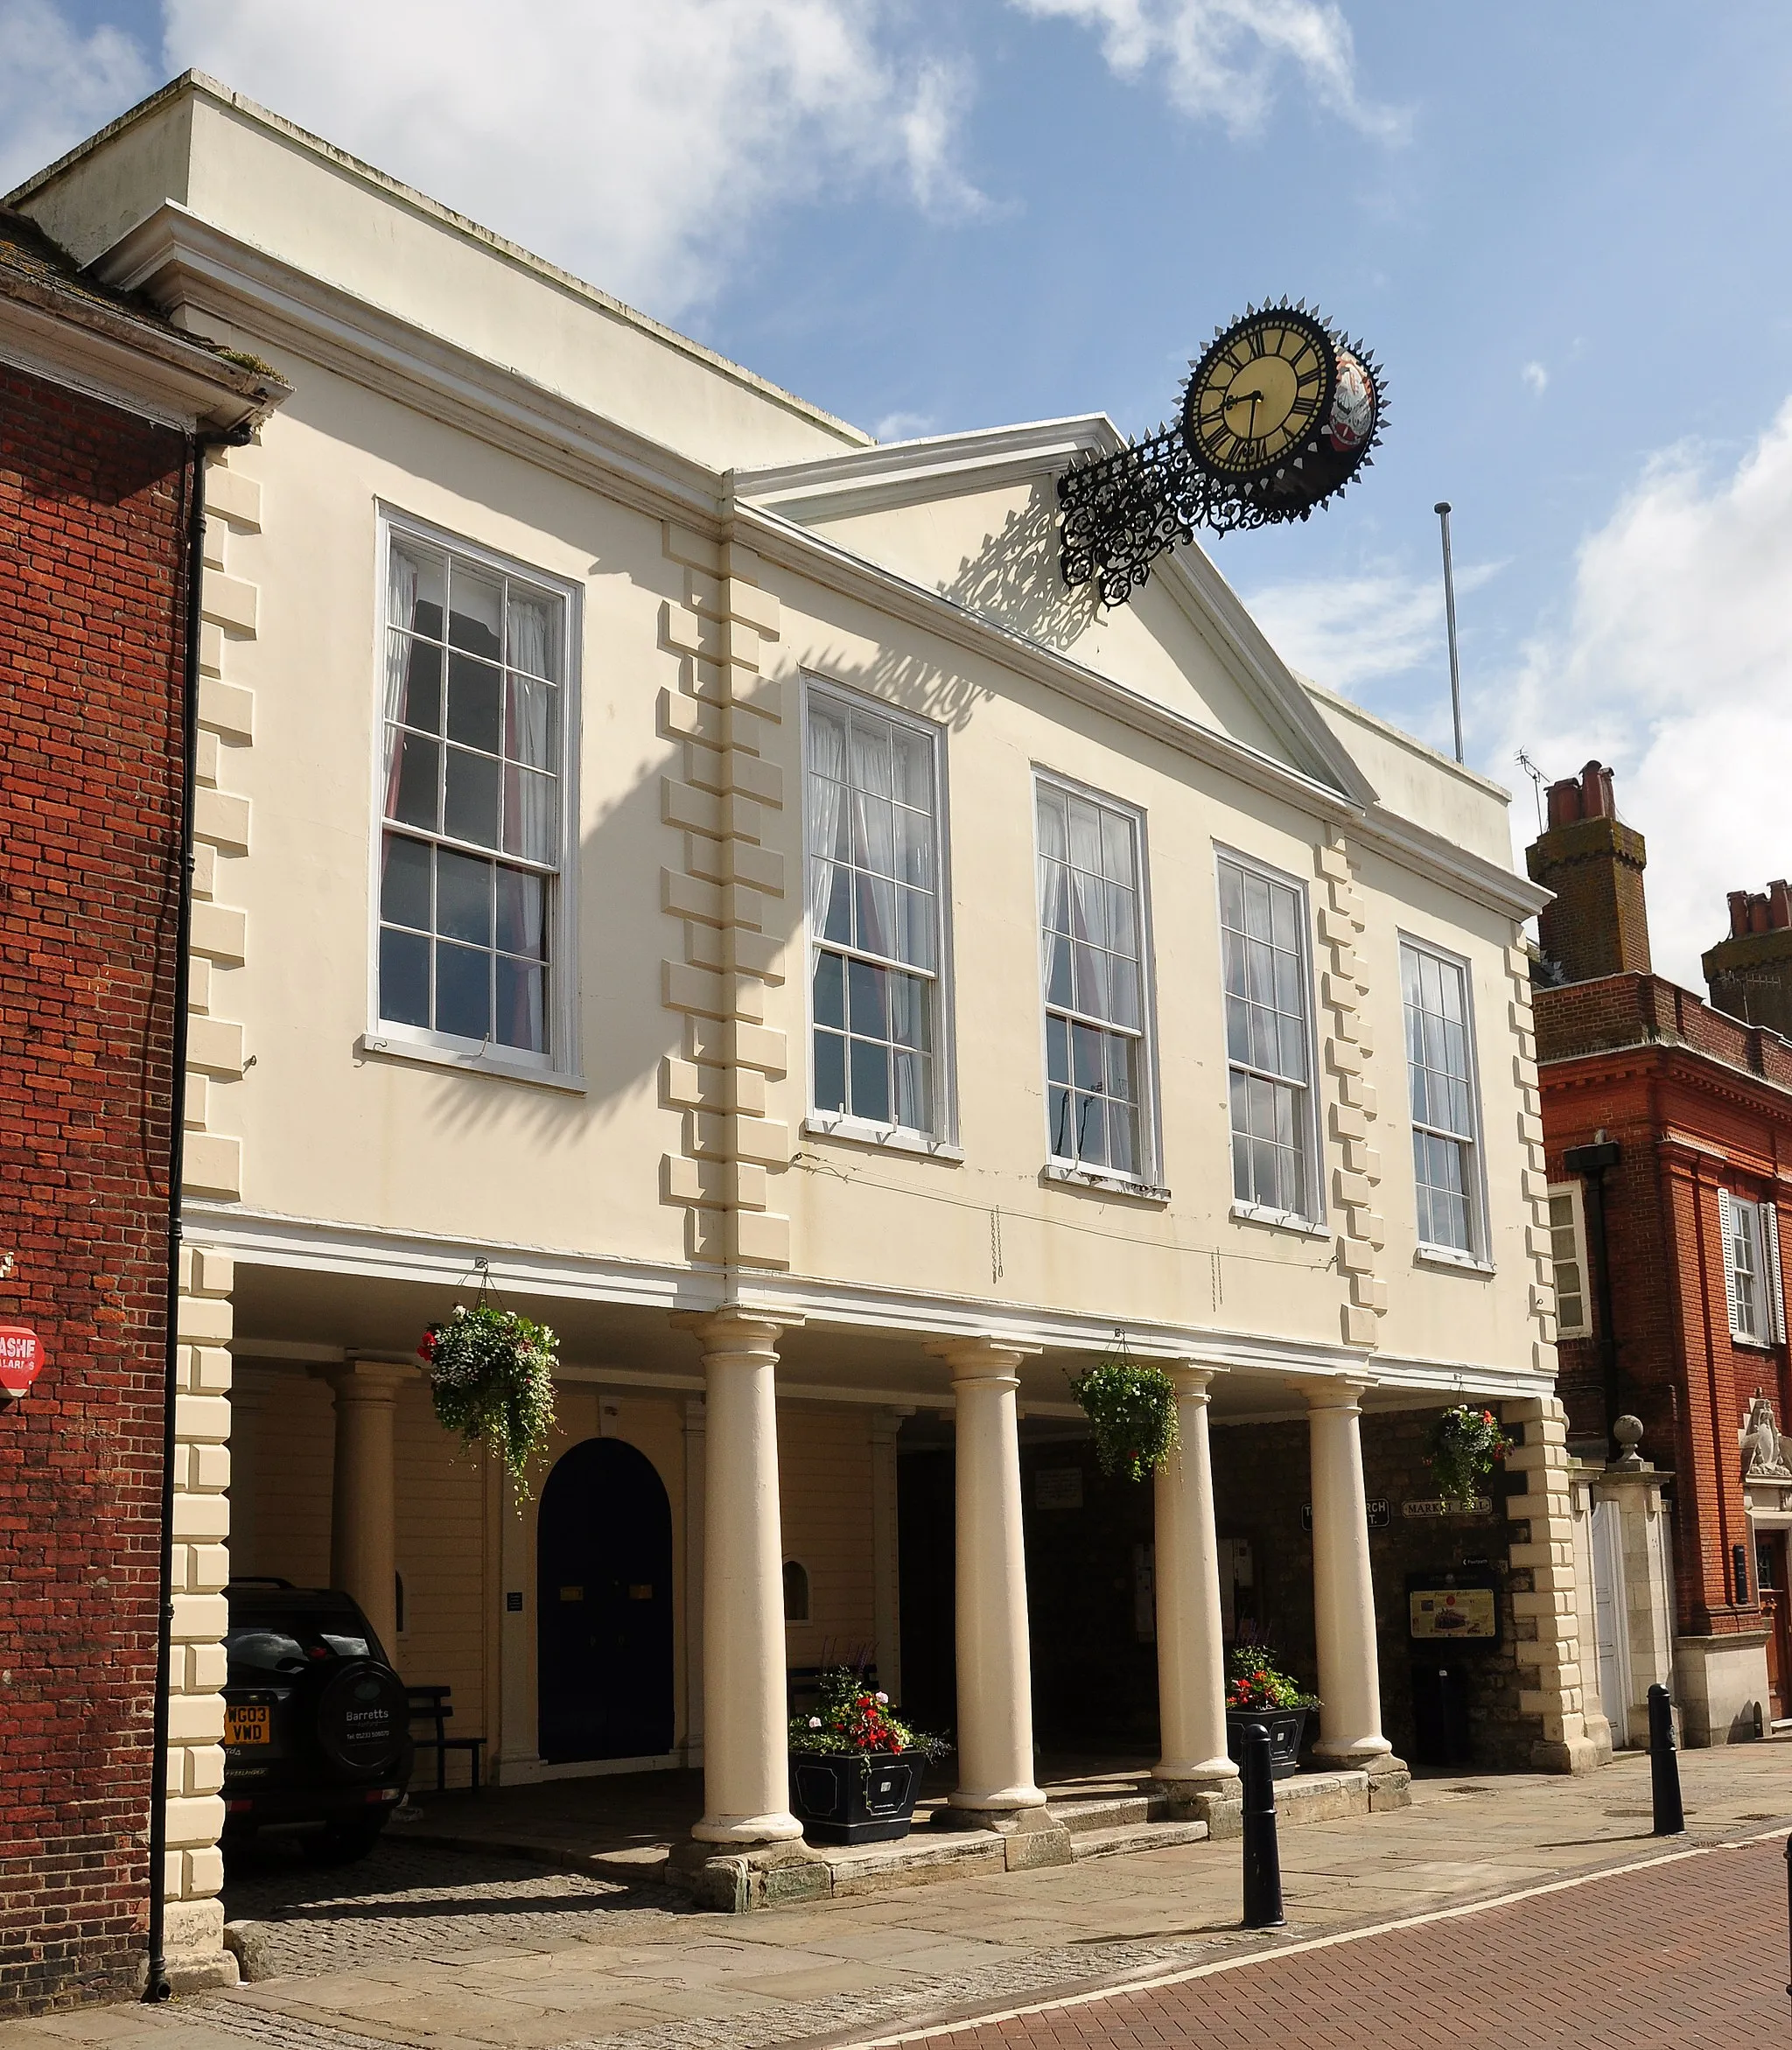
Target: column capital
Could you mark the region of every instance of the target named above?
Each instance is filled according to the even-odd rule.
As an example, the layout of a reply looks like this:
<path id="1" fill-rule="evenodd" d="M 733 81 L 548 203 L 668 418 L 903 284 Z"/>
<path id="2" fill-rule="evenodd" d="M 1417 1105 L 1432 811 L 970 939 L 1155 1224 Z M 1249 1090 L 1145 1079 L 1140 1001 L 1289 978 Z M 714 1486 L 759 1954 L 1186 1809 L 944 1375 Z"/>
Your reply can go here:
<path id="1" fill-rule="evenodd" d="M 1005 1379 L 1018 1385 L 1018 1368 L 1024 1360 L 1040 1356 L 1044 1347 L 1012 1345 L 984 1335 L 932 1340 L 922 1347 L 928 1355 L 946 1361 L 955 1382 Z"/>
<path id="2" fill-rule="evenodd" d="M 1298 1384 L 1305 1396 L 1309 1411 L 1334 1410 L 1360 1412 L 1362 1396 L 1379 1382 L 1375 1376 L 1348 1375 L 1302 1381 Z"/>
<path id="3" fill-rule="evenodd" d="M 776 1359 L 779 1340 L 785 1332 L 802 1327 L 807 1319 L 802 1312 L 736 1303 L 722 1305 L 713 1310 L 675 1312 L 670 1319 L 673 1328 L 690 1332 L 699 1341 L 705 1361 L 718 1357 L 738 1356 L 763 1361 Z"/>
<path id="4" fill-rule="evenodd" d="M 1228 1371 L 1223 1367 L 1203 1361 L 1188 1360 L 1173 1360 L 1158 1362 L 1171 1379 L 1179 1399 L 1208 1400 L 1210 1382 Z"/>
<path id="5" fill-rule="evenodd" d="M 312 1365 L 310 1374 L 327 1382 L 337 1396 L 357 1401 L 389 1401 L 395 1399 L 398 1388 L 421 1375 L 421 1368 L 385 1359 L 351 1358 L 340 1364 Z"/>

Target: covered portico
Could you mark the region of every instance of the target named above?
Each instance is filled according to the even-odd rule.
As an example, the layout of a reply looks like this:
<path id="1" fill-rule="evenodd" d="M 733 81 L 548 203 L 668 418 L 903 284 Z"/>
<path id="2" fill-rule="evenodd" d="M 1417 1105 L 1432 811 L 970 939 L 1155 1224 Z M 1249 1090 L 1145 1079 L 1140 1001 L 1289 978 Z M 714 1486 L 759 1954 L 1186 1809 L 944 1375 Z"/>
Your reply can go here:
<path id="1" fill-rule="evenodd" d="M 246 1258 L 237 1253 L 235 1571 L 330 1579 L 357 1596 L 414 1684 L 452 1679 L 460 1732 L 486 1736 L 492 1776 L 502 1783 L 701 1764 L 705 1797 L 688 1858 L 780 1862 L 803 1853 L 788 1794 L 788 1670 L 864 1655 L 900 1698 L 903 1630 L 897 1471 L 905 1424 L 929 1419 L 951 1442 L 951 1625 L 956 1786 L 939 1822 L 1014 1838 L 1012 1862 L 1056 1862 L 1071 1855 L 1038 1780 L 1021 1429 L 1074 1433 L 1082 1421 L 1068 1382 L 1101 1346 L 1095 1333 L 963 1328 L 954 1305 L 893 1326 L 824 1302 L 801 1307 L 767 1294 L 707 1308 L 550 1293 L 538 1276 L 498 1277 L 506 1302 L 553 1324 L 563 1338 L 558 1462 L 519 1515 L 487 1461 L 465 1455 L 435 1424 L 412 1354 L 417 1335 L 445 1309 L 444 1281 Z M 1375 1774 L 1383 1804 L 1401 1798 L 1405 1778 L 1384 1730 L 1361 1427 L 1364 1398 L 1438 1403 L 1436 1390 L 1379 1389 L 1352 1355 L 1271 1364 L 1225 1340 L 1175 1352 L 1154 1332 L 1133 1340 L 1176 1383 L 1180 1445 L 1151 1487 L 1158 1750 L 1151 1776 L 1175 1814 L 1231 1828 L 1238 1780 L 1225 1740 L 1222 1565 L 1214 1473 L 1214 1424 L 1270 1416 L 1306 1420 L 1311 1459 L 1278 1484 L 1312 1505 L 1312 1620 L 1322 1711 L 1315 1761 Z M 559 1601 L 590 1602 L 597 1571 L 556 1565 L 542 1521 L 574 1482 L 572 1453 L 595 1441 L 642 1475 L 640 1524 L 663 1519 L 662 1564 L 629 1564 L 615 1614 L 638 1651 L 663 1616 L 664 1711 L 642 1698 L 628 1740 L 550 1736 L 543 1678 Z M 597 1517 L 618 1480 L 579 1481 Z M 792 1567 L 807 1609 L 792 1614 Z"/>

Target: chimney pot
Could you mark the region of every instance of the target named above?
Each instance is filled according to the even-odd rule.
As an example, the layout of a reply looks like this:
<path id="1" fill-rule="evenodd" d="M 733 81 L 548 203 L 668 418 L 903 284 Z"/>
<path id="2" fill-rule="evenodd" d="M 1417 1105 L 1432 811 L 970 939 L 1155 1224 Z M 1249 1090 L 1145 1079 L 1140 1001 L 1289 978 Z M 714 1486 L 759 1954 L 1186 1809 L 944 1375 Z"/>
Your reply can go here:
<path id="1" fill-rule="evenodd" d="M 1567 779 L 1550 784 L 1547 793 L 1548 827 L 1550 831 L 1577 822 L 1583 816 L 1581 784 L 1575 779 Z"/>
<path id="2" fill-rule="evenodd" d="M 1764 933 L 1769 929 L 1767 899 L 1764 895 L 1751 894 L 1748 899 L 1748 930 L 1752 933 Z"/>
<path id="3" fill-rule="evenodd" d="M 1733 891 L 1727 893 L 1727 901 L 1730 915 L 1732 937 L 1741 937 L 1748 931 L 1748 893 L 1745 891 Z"/>
<path id="4" fill-rule="evenodd" d="M 1572 983 L 1623 974 L 1648 974 L 1651 970 L 1643 882 L 1646 851 L 1642 836 L 1618 819 L 1612 770 L 1596 759 L 1586 762 L 1578 776 L 1549 786 L 1547 829 L 1527 851 L 1527 867 L 1532 878 L 1556 894 L 1539 916 L 1539 939 L 1544 956 L 1559 966 L 1564 980 Z"/>
<path id="5" fill-rule="evenodd" d="M 1784 928 L 1792 925 L 1792 890 L 1784 878 L 1770 882 L 1768 888 L 1769 923 L 1773 928 Z"/>

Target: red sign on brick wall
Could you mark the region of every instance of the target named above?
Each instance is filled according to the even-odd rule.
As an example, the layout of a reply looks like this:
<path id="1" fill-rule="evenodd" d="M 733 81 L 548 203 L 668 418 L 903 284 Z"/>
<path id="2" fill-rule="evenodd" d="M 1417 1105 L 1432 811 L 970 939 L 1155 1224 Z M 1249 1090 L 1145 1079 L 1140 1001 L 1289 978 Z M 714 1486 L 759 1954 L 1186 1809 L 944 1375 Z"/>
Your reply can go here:
<path id="1" fill-rule="evenodd" d="M 23 1326 L 0 1326 L 0 1394 L 11 1400 L 23 1396 L 35 1381 L 45 1361 L 43 1343 L 33 1331 Z"/>

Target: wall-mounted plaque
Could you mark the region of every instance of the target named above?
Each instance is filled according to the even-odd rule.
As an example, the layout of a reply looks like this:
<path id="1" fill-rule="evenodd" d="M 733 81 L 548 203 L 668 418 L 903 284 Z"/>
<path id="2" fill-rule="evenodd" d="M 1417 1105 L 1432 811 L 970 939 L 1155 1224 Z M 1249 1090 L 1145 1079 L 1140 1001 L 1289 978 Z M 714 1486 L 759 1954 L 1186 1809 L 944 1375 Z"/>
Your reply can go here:
<path id="1" fill-rule="evenodd" d="M 1498 1578 L 1490 1571 L 1416 1574 L 1408 1578 L 1409 1637 L 1414 1643 L 1439 1644 L 1449 1642 L 1483 1646 L 1496 1644 L 1502 1636 Z"/>
<path id="2" fill-rule="evenodd" d="M 1035 1508 L 1040 1510 L 1081 1510 L 1084 1505 L 1083 1473 L 1079 1466 L 1040 1469 L 1035 1471 Z"/>

